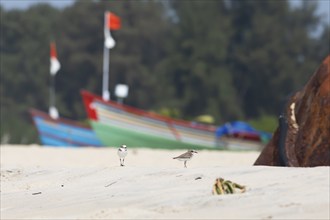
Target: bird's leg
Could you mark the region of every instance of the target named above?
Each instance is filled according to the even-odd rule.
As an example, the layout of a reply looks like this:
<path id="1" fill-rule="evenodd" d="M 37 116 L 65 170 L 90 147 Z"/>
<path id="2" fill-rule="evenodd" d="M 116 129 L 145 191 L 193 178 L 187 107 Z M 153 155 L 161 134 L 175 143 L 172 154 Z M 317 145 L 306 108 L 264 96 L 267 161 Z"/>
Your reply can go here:
<path id="1" fill-rule="evenodd" d="M 120 157 L 120 166 L 122 166 L 122 159 Z"/>
<path id="2" fill-rule="evenodd" d="M 124 163 L 125 158 L 123 158 L 123 165 L 121 166 L 125 166 Z"/>
<path id="3" fill-rule="evenodd" d="M 186 163 L 188 161 L 184 161 L 184 167 L 187 168 Z"/>

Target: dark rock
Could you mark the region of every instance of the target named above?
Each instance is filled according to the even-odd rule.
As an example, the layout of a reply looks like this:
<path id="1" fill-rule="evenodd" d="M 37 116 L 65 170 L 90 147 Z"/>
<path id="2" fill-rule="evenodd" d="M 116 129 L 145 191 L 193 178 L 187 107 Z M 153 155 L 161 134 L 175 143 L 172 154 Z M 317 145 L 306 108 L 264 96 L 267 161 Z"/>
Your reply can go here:
<path id="1" fill-rule="evenodd" d="M 254 165 L 286 166 L 299 167 L 330 166 L 330 55 L 328 55 L 304 87 L 291 97 L 279 119 L 279 126 L 274 133 L 272 139 L 265 147 L 259 156 Z"/>

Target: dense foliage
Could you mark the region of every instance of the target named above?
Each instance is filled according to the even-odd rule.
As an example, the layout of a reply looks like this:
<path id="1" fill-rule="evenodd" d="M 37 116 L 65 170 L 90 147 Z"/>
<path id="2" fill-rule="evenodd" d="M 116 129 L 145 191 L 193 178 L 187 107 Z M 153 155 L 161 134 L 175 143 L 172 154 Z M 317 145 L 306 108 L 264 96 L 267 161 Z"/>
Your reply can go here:
<path id="1" fill-rule="evenodd" d="M 236 120 L 261 121 L 267 128 L 267 122 L 273 122 L 289 94 L 302 87 L 329 51 L 329 27 L 325 23 L 323 34 L 315 37 L 310 34 L 320 24 L 320 18 L 315 15 L 316 3 L 312 1 L 304 1 L 302 7 L 292 9 L 287 1 L 225 1 L 78 1 L 72 6 L 62 9 L 54 8 L 46 4 L 40 4 L 25 10 L 14 10 L 6 11 L 0 7 L 1 15 L 1 42 L 0 47 L 1 59 L 0 80 L 1 127 L 0 134 L 2 142 L 19 143 L 32 143 L 37 141 L 36 131 L 33 127 L 28 108 L 35 108 L 47 111 L 49 103 L 49 41 L 56 40 L 58 55 L 62 68 L 56 76 L 56 105 L 61 115 L 73 119 L 82 120 L 86 117 L 80 96 L 79 89 L 86 89 L 100 95 L 102 86 L 103 44 L 103 21 L 104 11 L 110 10 L 122 18 L 122 28 L 112 34 L 118 44 L 110 51 L 110 87 L 112 94 L 117 83 L 129 84 L 130 92 L 124 103 L 143 109 L 167 113 L 177 117 L 192 119 L 199 115 L 211 114 L 219 125 L 227 121 Z"/>

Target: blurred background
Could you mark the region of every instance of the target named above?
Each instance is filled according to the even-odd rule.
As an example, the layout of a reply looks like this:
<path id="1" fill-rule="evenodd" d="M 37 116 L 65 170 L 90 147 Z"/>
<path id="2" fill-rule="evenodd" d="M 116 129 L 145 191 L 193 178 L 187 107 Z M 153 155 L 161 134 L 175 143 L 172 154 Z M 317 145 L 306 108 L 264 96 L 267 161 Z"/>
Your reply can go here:
<path id="1" fill-rule="evenodd" d="M 1 19 L 0 68 L 1 119 L 0 130 L 1 143 L 29 144 L 38 142 L 37 132 L 33 125 L 28 109 L 35 108 L 47 111 L 49 104 L 49 41 L 56 41 L 58 57 L 62 67 L 56 76 L 56 104 L 62 116 L 81 121 L 86 122 L 86 117 L 79 91 L 85 89 L 100 95 L 102 87 L 103 46 L 104 36 L 103 29 L 104 13 L 107 9 L 121 17 L 122 28 L 112 34 L 117 44 L 111 51 L 110 72 L 110 90 L 112 94 L 117 83 L 129 85 L 129 95 L 125 101 L 128 105 L 182 119 L 193 120 L 202 115 L 207 115 L 213 118 L 216 126 L 232 120 L 243 120 L 264 131 L 273 132 L 277 125 L 277 117 L 288 96 L 303 86 L 329 52 L 329 19 L 329 0 L 268 0 L 169 1 L 161 0 L 141 1 L 106 1 L 42 0 L 38 1 L 26 0 L 0 0 Z"/>

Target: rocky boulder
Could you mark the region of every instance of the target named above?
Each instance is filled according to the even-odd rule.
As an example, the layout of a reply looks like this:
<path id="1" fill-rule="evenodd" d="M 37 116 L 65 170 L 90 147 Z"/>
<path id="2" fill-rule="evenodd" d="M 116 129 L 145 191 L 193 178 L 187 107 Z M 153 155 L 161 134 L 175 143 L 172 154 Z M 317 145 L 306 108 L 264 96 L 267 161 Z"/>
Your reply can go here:
<path id="1" fill-rule="evenodd" d="M 273 135 L 272 139 L 265 147 L 259 156 L 254 165 L 286 166 L 299 167 L 330 166 L 330 55 L 328 55 L 304 87 L 299 91 L 290 97 L 288 102 L 279 118 L 279 125 Z"/>

